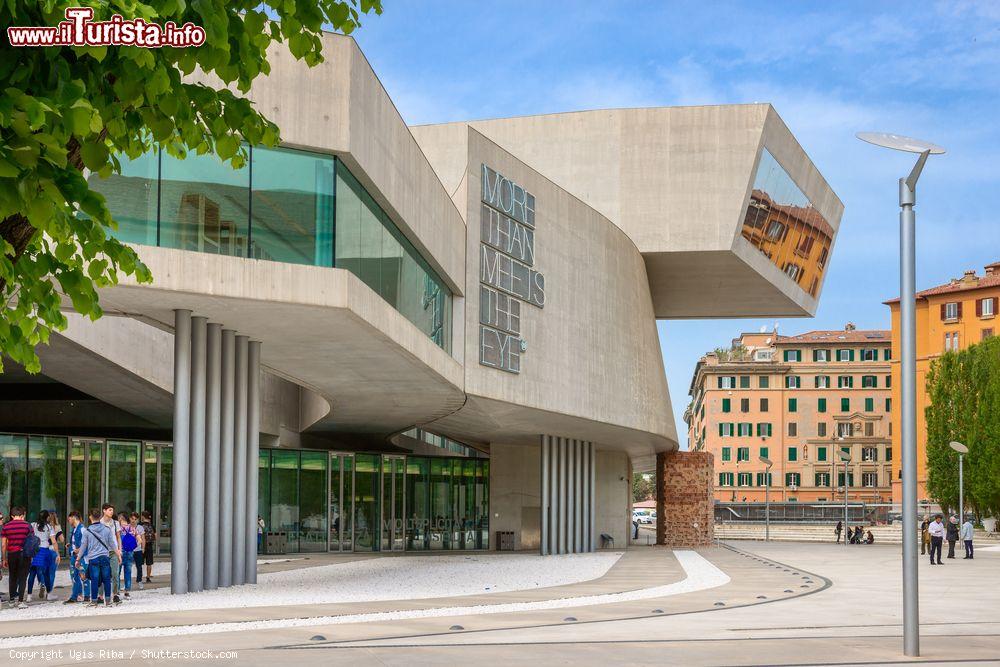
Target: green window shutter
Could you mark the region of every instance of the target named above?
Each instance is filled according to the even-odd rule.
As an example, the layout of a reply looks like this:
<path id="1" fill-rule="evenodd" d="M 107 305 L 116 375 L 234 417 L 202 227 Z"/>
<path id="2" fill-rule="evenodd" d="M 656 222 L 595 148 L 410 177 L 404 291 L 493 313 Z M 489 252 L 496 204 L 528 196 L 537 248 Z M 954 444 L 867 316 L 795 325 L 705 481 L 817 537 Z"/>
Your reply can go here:
<path id="1" fill-rule="evenodd" d="M 723 436 L 723 423 L 719 422 L 721 423 L 718 424 L 719 436 Z"/>
<path id="2" fill-rule="evenodd" d="M 827 447 L 817 447 L 817 461 L 827 461 Z"/>
<path id="3" fill-rule="evenodd" d="M 849 353 L 849 361 L 853 362 L 854 360 L 855 362 L 855 350 L 850 348 Z"/>
<path id="4" fill-rule="evenodd" d="M 788 398 L 788 412 L 797 412 L 797 398 Z"/>
<path id="5" fill-rule="evenodd" d="M 722 461 L 731 461 L 731 447 L 722 447 Z"/>
<path id="6" fill-rule="evenodd" d="M 874 412 L 874 398 L 865 398 L 865 412 Z"/>
<path id="7" fill-rule="evenodd" d="M 772 435 L 772 427 L 771 423 L 767 423 L 765 424 L 766 428 L 766 435 L 769 437 L 773 436 Z"/>
<path id="8" fill-rule="evenodd" d="M 739 380 L 739 384 L 740 388 L 745 389 L 750 389 L 750 376 L 740 376 Z"/>
<path id="9" fill-rule="evenodd" d="M 850 398 L 841 398 L 841 412 L 850 412 Z"/>
<path id="10" fill-rule="evenodd" d="M 767 458 L 769 453 L 769 451 L 768 447 L 761 447 L 759 451 L 760 451 L 760 456 Z"/>
<path id="11" fill-rule="evenodd" d="M 788 447 L 788 461 L 793 462 L 797 461 L 797 447 Z"/>
<path id="12" fill-rule="evenodd" d="M 723 380 L 722 376 L 718 376 L 717 379 L 717 385 L 719 389 L 723 388 Z"/>
<path id="13" fill-rule="evenodd" d="M 883 351 L 883 360 L 887 361 L 891 360 L 891 348 L 884 348 Z"/>
<path id="14" fill-rule="evenodd" d="M 888 413 L 892 412 L 891 411 L 891 398 L 886 398 L 885 401 L 885 411 Z"/>
<path id="15" fill-rule="evenodd" d="M 784 350 L 783 353 L 783 361 L 786 362 L 790 361 L 790 350 Z"/>
<path id="16" fill-rule="evenodd" d="M 825 413 L 827 409 L 827 403 L 826 398 L 819 398 L 817 408 L 818 412 Z"/>
<path id="17" fill-rule="evenodd" d="M 813 362 L 815 362 L 819 361 L 818 356 L 819 358 L 819 352 L 817 349 L 813 349 L 812 352 Z"/>
<path id="18" fill-rule="evenodd" d="M 722 412 L 727 413 L 731 412 L 731 399 L 726 398 L 722 400 Z"/>

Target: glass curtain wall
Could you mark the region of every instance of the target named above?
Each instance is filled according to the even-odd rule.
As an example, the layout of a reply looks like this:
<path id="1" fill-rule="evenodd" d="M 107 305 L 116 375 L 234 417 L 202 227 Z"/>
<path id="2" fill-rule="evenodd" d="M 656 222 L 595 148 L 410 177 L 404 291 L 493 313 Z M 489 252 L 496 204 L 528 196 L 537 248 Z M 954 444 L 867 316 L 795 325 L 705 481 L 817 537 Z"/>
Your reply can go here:
<path id="1" fill-rule="evenodd" d="M 259 511 L 268 532 L 285 532 L 288 552 L 489 549 L 489 460 L 483 459 L 390 455 L 262 448 L 259 459 Z M 6 513 L 12 505 L 26 506 L 30 520 L 42 509 L 57 510 L 62 521 L 70 508 L 83 512 L 109 501 L 124 512 L 146 510 L 152 513 L 157 533 L 157 553 L 169 554 L 172 481 L 172 447 L 166 443 L 115 440 L 96 440 L 0 433 L 0 509 Z"/>
<path id="2" fill-rule="evenodd" d="M 451 295 L 444 283 L 384 210 L 342 161 L 332 156 L 293 149 L 253 147 L 248 165 L 235 170 L 212 154 L 190 154 L 183 160 L 154 150 L 133 161 L 121 156 L 122 173 L 104 179 L 91 174 L 90 185 L 103 194 L 119 227 L 112 233 L 122 241 L 216 254 L 345 269 L 351 271 L 441 347 L 449 350 Z"/>

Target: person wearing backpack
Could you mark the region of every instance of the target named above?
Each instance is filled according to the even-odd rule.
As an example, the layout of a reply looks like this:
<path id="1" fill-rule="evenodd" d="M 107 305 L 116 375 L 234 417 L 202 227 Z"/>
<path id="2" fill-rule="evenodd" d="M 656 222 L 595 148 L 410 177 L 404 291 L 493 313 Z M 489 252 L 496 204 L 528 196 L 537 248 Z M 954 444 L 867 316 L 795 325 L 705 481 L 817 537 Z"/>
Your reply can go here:
<path id="1" fill-rule="evenodd" d="M 81 566 L 77 565 L 77 556 L 82 538 L 83 526 L 79 511 L 73 510 L 68 515 L 69 534 L 70 536 L 67 545 L 69 550 L 67 555 L 69 559 L 72 585 L 71 595 L 63 603 L 64 605 L 78 603 L 82 594 L 84 602 L 89 603 L 90 599 L 90 589 L 89 582 L 82 575 L 85 571 L 86 565 Z"/>
<path id="2" fill-rule="evenodd" d="M 140 590 L 144 589 L 142 568 L 144 560 L 145 538 L 145 528 L 139 521 L 139 514 L 133 511 L 129 516 L 129 523 L 136 536 L 138 543 L 133 553 L 133 559 L 135 564 L 138 587 Z"/>
<path id="3" fill-rule="evenodd" d="M 9 606 L 22 609 L 27 608 L 24 598 L 26 583 L 31 560 L 38 550 L 38 540 L 35 536 L 30 525 L 24 519 L 26 510 L 22 507 L 12 507 L 10 512 L 11 519 L 0 528 L 0 551 L 2 551 L 2 566 L 9 570 Z"/>
<path id="4" fill-rule="evenodd" d="M 148 511 L 142 511 L 140 524 L 143 529 L 143 563 L 146 567 L 146 572 L 145 583 L 151 583 L 152 568 L 154 560 L 156 535 L 153 525 L 152 514 Z M 141 567 L 138 575 L 141 581 L 141 577 Z"/>
<path id="5" fill-rule="evenodd" d="M 105 503 L 102 507 L 103 516 L 100 521 L 113 532 L 113 543 L 109 551 L 109 560 L 111 571 L 111 577 L 113 597 L 114 604 L 120 604 L 121 600 L 119 596 L 121 580 L 120 574 L 122 549 L 121 548 L 121 531 L 119 522 L 115 519 L 115 509 L 113 504 Z"/>
<path id="6" fill-rule="evenodd" d="M 48 510 L 42 510 L 38 516 L 38 520 L 32 527 L 34 535 L 39 540 L 39 550 L 32 558 L 27 583 L 27 593 L 26 598 L 27 602 L 31 602 L 34 582 L 37 577 L 39 584 L 39 600 L 44 600 L 48 597 L 55 598 L 51 591 L 48 575 L 51 561 L 58 563 L 59 557 L 52 529 L 49 523 L 49 514 Z"/>
<path id="7" fill-rule="evenodd" d="M 103 600 L 104 606 L 108 607 L 112 606 L 112 575 L 109 555 L 117 552 L 117 543 L 115 534 L 112 528 L 102 522 L 102 511 L 94 508 L 88 513 L 91 523 L 82 534 L 80 549 L 75 561 L 78 567 L 81 561 L 86 561 L 88 565 L 88 572 L 87 576 L 91 585 L 91 607 L 99 606 Z M 102 583 L 104 598 L 99 597 Z"/>
<path id="8" fill-rule="evenodd" d="M 119 520 L 122 555 L 120 568 L 121 572 L 124 576 L 124 598 L 129 600 L 132 584 L 132 569 L 134 564 L 135 554 L 136 550 L 140 547 L 139 537 L 135 528 L 130 522 L 127 514 L 123 512 L 119 514 Z M 141 548 L 139 551 L 141 555 Z"/>

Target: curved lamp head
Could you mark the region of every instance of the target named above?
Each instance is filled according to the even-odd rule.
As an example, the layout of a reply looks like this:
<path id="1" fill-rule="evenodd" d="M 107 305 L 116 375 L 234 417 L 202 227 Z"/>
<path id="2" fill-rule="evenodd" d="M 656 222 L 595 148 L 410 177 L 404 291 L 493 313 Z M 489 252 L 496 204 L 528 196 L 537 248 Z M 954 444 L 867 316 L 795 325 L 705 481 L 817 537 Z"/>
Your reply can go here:
<path id="1" fill-rule="evenodd" d="M 895 150 L 920 154 L 926 152 L 934 155 L 946 153 L 945 149 L 935 144 L 914 138 L 890 133 L 868 132 L 857 132 L 856 137 L 861 140 L 871 144 Z"/>
<path id="2" fill-rule="evenodd" d="M 842 450 L 838 453 L 841 461 L 848 464 L 851 460 L 851 454 Z"/>
<path id="3" fill-rule="evenodd" d="M 773 464 L 771 460 L 763 456 L 759 456 L 759 461 L 765 465 L 768 468 L 772 467 Z"/>
<path id="4" fill-rule="evenodd" d="M 967 454 L 969 450 L 967 446 L 957 441 L 953 441 L 948 444 L 952 449 L 960 454 Z"/>

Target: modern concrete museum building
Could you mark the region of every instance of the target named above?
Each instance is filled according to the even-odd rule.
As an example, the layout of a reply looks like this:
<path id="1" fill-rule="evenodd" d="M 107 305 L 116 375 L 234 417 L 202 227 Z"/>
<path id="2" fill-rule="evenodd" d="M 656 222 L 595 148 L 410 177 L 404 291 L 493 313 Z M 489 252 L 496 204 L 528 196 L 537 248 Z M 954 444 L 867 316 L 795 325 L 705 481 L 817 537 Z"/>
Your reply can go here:
<path id="1" fill-rule="evenodd" d="M 149 509 L 160 527 L 159 551 L 171 550 L 188 579 L 174 582 L 181 591 L 250 580 L 256 513 L 270 530 L 285 533 L 290 551 L 495 549 L 509 547 L 558 553 L 599 549 L 602 533 L 626 543 L 632 470 L 650 471 L 678 448 L 656 319 L 813 315 L 844 207 L 769 104 L 587 111 L 408 128 L 353 39 L 327 34 L 322 65 L 310 69 L 280 50 L 273 53 L 273 72 L 250 93 L 258 108 L 281 128 L 281 149 L 252 147 L 249 166 L 236 171 L 209 156 L 151 154 L 123 165 L 123 175 L 92 182 L 109 200 L 122 239 L 134 244 L 155 278 L 151 285 L 127 280 L 100 293 L 105 317 L 94 323 L 70 315 L 70 326 L 40 351 L 43 375 L 29 376 L 10 366 L 0 378 L 0 503 L 60 510 L 83 509 L 109 499 L 121 509 Z M 211 558 L 236 565 L 232 582 Z"/>

